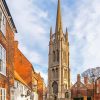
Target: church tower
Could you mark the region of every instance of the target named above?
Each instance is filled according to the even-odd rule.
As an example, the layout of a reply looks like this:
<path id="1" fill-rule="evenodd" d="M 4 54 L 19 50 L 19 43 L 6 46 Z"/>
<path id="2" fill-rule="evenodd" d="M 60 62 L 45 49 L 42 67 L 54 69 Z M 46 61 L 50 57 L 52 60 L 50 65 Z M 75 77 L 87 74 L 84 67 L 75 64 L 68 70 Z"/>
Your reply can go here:
<path id="1" fill-rule="evenodd" d="M 56 21 L 55 33 L 53 35 L 52 28 L 51 26 L 50 30 L 50 34 L 49 49 L 49 55 L 48 72 L 48 100 L 61 100 L 65 98 L 66 98 L 66 92 L 70 87 L 70 76 L 69 59 L 69 50 L 68 33 L 66 28 L 66 32 L 65 34 L 63 33 L 62 22 L 61 13 L 60 4 L 60 0 L 58 0 L 57 14 Z"/>

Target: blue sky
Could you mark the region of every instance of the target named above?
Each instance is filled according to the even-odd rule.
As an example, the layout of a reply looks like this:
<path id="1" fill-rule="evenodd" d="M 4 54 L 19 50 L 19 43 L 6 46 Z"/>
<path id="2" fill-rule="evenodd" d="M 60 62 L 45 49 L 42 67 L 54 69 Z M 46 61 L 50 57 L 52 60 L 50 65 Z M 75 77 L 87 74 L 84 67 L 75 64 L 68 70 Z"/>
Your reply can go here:
<path id="1" fill-rule="evenodd" d="M 72 82 L 74 82 L 77 74 L 82 72 L 89 68 L 96 67 L 100 66 L 100 31 L 100 10 L 99 12 L 100 6 L 100 1 L 98 0 L 88 0 L 61 0 L 62 19 L 63 21 L 63 30 L 65 31 L 67 26 L 68 29 L 70 46 L 70 58 L 71 76 Z M 36 71 L 41 73 L 42 77 L 44 78 L 46 83 L 47 83 L 47 79 L 48 59 L 48 54 L 49 34 L 50 28 L 52 25 L 53 29 L 53 33 L 55 29 L 57 5 L 57 0 L 6 0 L 9 8 L 13 17 L 15 24 L 17 28 L 18 32 L 16 35 L 16 40 L 20 41 L 19 42 L 19 47 L 20 49 L 23 53 L 32 63 Z"/>

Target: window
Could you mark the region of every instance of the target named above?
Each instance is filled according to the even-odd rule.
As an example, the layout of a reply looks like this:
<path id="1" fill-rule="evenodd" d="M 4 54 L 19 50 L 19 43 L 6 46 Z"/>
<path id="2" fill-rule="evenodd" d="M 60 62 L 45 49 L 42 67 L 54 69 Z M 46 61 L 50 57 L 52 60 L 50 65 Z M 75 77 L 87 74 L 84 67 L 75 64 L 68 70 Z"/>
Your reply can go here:
<path id="1" fill-rule="evenodd" d="M 56 80 L 58 77 L 58 68 L 56 68 L 56 74 L 55 72 L 56 76 L 55 74 Z"/>
<path id="2" fill-rule="evenodd" d="M 65 94 L 65 98 L 69 98 L 69 93 L 67 91 Z"/>
<path id="3" fill-rule="evenodd" d="M 23 95 L 23 87 L 24 86 L 20 85 L 20 91 Z"/>
<path id="4" fill-rule="evenodd" d="M 0 11 L 0 28 L 1 32 L 5 35 L 6 29 L 6 19 L 3 13 L 2 12 L 1 8 Z"/>
<path id="5" fill-rule="evenodd" d="M 67 61 L 66 56 L 66 51 L 63 51 L 63 59 L 66 64 L 66 59 Z"/>
<path id="6" fill-rule="evenodd" d="M 53 89 L 53 93 L 57 95 L 58 93 L 58 84 L 55 80 L 52 85 Z"/>
<path id="7" fill-rule="evenodd" d="M 6 75 L 6 51 L 0 43 L 0 73 L 4 75 Z"/>
<path id="8" fill-rule="evenodd" d="M 57 49 L 57 60 L 59 63 L 59 51 Z"/>
<path id="9" fill-rule="evenodd" d="M 67 69 L 64 69 L 64 77 L 66 80 L 68 76 L 67 73 Z"/>
<path id="10" fill-rule="evenodd" d="M 0 88 L 0 100 L 6 100 L 6 89 L 4 88 Z"/>
<path id="11" fill-rule="evenodd" d="M 11 95 L 11 99 L 10 97 L 11 100 L 15 100 L 14 95 L 14 91 L 10 91 Z"/>
<path id="12" fill-rule="evenodd" d="M 52 78 L 55 78 L 55 71 L 56 70 L 52 69 Z"/>
<path id="13" fill-rule="evenodd" d="M 56 54 L 55 56 L 55 51 L 53 51 L 53 60 L 55 63 Z"/>

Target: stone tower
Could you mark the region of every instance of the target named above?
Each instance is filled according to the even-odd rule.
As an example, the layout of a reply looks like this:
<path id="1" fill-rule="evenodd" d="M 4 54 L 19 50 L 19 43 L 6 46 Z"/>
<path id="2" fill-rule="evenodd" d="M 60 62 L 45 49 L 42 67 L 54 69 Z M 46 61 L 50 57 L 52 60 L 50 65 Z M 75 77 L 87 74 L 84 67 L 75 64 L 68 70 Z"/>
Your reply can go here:
<path id="1" fill-rule="evenodd" d="M 52 30 L 52 26 L 50 30 L 50 34 L 49 51 L 49 56 L 48 73 L 48 100 L 61 100 L 65 98 L 66 96 L 66 92 L 70 87 L 70 76 L 69 59 L 69 50 L 68 33 L 66 28 L 66 32 L 65 34 L 63 33 L 62 22 L 61 15 L 60 4 L 60 0 L 58 0 L 57 14 L 56 21 L 55 33 L 53 35 Z"/>

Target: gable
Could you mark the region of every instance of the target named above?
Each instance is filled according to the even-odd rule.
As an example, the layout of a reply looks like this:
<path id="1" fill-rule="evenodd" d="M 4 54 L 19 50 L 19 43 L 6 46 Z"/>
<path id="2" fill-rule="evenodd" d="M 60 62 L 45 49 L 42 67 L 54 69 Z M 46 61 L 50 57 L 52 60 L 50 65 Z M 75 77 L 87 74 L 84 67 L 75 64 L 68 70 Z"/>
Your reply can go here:
<path id="1" fill-rule="evenodd" d="M 87 87 L 81 82 L 76 82 L 72 87 L 71 89 L 79 88 L 82 89 L 87 89 Z"/>

